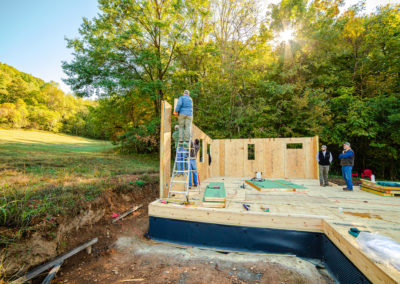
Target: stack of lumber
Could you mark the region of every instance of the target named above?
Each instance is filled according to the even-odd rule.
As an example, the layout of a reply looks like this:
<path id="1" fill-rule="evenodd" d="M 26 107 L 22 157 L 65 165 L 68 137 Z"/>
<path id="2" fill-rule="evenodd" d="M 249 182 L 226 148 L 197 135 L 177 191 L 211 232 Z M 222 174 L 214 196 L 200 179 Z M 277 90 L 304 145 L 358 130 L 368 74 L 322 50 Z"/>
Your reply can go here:
<path id="1" fill-rule="evenodd" d="M 206 187 L 202 201 L 203 207 L 216 208 L 224 208 L 226 205 L 226 193 L 225 189 L 224 184 L 223 182 L 210 182 Z"/>
<path id="2" fill-rule="evenodd" d="M 362 184 L 360 187 L 360 189 L 365 191 L 383 196 L 389 196 L 400 197 L 400 183 L 392 182 L 374 182 L 367 180 L 361 179 Z"/>

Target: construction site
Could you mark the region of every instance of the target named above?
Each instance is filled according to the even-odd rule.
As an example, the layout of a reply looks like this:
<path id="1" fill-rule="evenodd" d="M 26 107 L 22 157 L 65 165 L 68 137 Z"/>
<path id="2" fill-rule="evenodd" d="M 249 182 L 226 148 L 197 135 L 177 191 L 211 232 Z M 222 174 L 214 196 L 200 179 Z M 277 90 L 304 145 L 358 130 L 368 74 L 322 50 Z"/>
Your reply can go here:
<path id="1" fill-rule="evenodd" d="M 375 259 L 360 248 L 356 238 L 360 232 L 378 233 L 400 242 L 399 218 L 400 206 L 399 187 L 392 187 L 391 190 L 364 180 L 361 190 L 357 189 L 351 193 L 343 191 L 338 185 L 333 184 L 329 187 L 321 187 L 318 178 L 318 163 L 314 158 L 319 148 L 318 137 L 252 139 L 212 139 L 193 124 L 192 129 L 192 139 L 200 139 L 200 153 L 197 157 L 197 166 L 200 185 L 196 188 L 189 188 L 186 181 L 187 175 L 177 175 L 175 165 L 171 174 L 171 105 L 164 100 L 161 113 L 160 194 L 158 199 L 149 204 L 149 237 L 154 240 L 182 245 L 209 248 L 230 252 L 234 251 L 271 254 L 294 255 L 301 258 L 319 261 L 327 270 L 333 281 L 340 283 L 400 283 L 400 271 L 387 262 Z"/>
<path id="2" fill-rule="evenodd" d="M 171 131 L 173 107 L 163 100 L 161 113 L 160 150 L 160 171 L 149 178 L 145 186 L 140 175 L 119 176 L 113 183 L 115 189 L 107 191 L 75 216 L 61 219 L 55 233 L 60 239 L 46 239 L 40 231 L 11 249 L 4 265 L 11 273 L 19 276 L 11 283 L 158 283 L 400 283 L 399 260 L 396 256 L 400 234 L 399 220 L 400 204 L 400 187 L 395 183 L 361 179 L 361 187 L 356 186 L 351 193 L 334 183 L 321 187 L 319 179 L 319 167 L 315 156 L 320 146 L 318 136 L 308 137 L 240 139 L 213 139 L 194 125 L 190 123 L 190 140 L 199 140 L 199 153 L 192 156 L 192 143 L 180 142 L 174 148 Z M 192 170 L 190 162 L 197 164 L 197 180 L 191 180 Z M 125 185 L 135 182 L 139 186 L 130 191 Z M 67 242 L 68 246 L 60 248 L 59 243 Z"/>

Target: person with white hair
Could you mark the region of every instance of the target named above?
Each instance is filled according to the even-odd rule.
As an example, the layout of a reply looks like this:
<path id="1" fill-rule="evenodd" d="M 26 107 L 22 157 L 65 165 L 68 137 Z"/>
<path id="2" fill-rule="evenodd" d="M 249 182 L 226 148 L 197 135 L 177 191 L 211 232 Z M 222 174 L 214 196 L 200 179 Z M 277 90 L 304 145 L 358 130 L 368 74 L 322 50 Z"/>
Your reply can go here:
<path id="1" fill-rule="evenodd" d="M 321 149 L 322 150 L 317 153 L 316 159 L 319 165 L 319 170 L 320 186 L 329 186 L 328 176 L 330 165 L 332 162 L 333 158 L 331 152 L 327 150 L 327 146 L 326 145 L 322 145 Z"/>
<path id="2" fill-rule="evenodd" d="M 189 142 L 190 138 L 190 133 L 191 125 L 193 117 L 193 102 L 189 94 L 189 90 L 185 90 L 182 95 L 179 99 L 174 111 L 174 116 L 178 115 L 179 129 L 179 141 L 182 142 Z"/>
<path id="3" fill-rule="evenodd" d="M 172 135 L 172 139 L 174 140 L 175 148 L 175 150 L 178 146 L 179 136 L 179 125 L 175 125 L 174 129 L 175 129 Z"/>
<path id="4" fill-rule="evenodd" d="M 353 150 L 352 150 L 349 142 L 345 142 L 343 145 L 343 150 L 342 154 L 339 155 L 340 163 L 342 167 L 342 174 L 344 179 L 345 179 L 347 187 L 343 188 L 344 191 L 353 191 L 352 176 L 351 177 L 352 171 L 352 169 L 354 165 L 355 155 Z"/>

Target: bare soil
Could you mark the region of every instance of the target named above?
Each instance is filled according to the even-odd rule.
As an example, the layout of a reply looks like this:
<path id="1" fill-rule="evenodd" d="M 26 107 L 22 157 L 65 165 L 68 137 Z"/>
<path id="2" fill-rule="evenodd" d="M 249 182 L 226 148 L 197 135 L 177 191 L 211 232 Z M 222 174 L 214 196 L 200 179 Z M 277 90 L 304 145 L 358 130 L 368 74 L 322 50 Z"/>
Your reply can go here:
<path id="1" fill-rule="evenodd" d="M 146 187 L 134 193 L 107 192 L 102 198 L 102 202 L 97 206 L 103 206 L 105 212 L 102 218 L 96 223 L 84 226 L 78 230 L 71 233 L 66 237 L 68 250 L 95 237 L 100 240 L 93 246 L 91 255 L 84 251 L 66 260 L 52 283 L 183 283 L 312 283 L 334 283 L 324 269 L 317 269 L 315 264 L 294 256 L 223 252 L 161 243 L 147 239 L 145 235 L 148 229 L 148 203 L 157 198 L 158 192 L 157 186 Z M 142 208 L 122 220 L 112 224 L 112 212 L 122 213 L 137 204 L 144 204 Z M 40 283 L 45 275 L 35 278 L 32 283 Z"/>

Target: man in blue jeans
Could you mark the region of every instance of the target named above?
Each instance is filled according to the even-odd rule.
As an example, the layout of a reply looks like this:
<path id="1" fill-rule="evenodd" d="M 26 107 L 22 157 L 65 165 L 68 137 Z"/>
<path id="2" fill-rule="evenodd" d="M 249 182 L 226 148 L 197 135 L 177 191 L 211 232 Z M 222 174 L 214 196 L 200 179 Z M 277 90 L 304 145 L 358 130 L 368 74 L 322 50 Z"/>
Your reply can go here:
<path id="1" fill-rule="evenodd" d="M 352 176 L 351 178 L 352 169 L 354 165 L 354 160 L 355 156 L 353 151 L 350 146 L 350 142 L 345 142 L 343 145 L 343 152 L 339 155 L 340 163 L 341 167 L 342 165 L 342 174 L 346 182 L 347 186 L 347 187 L 343 188 L 344 191 L 353 191 Z"/>
<path id="2" fill-rule="evenodd" d="M 191 141 L 191 145 L 190 162 L 190 168 L 189 183 L 189 187 L 196 186 L 194 187 L 198 186 L 197 166 L 196 164 L 197 160 L 197 154 L 200 148 L 200 143 L 199 139 L 196 139 L 194 143 L 193 145 L 193 141 Z M 193 184 L 192 181 L 192 176 L 193 178 Z"/>

